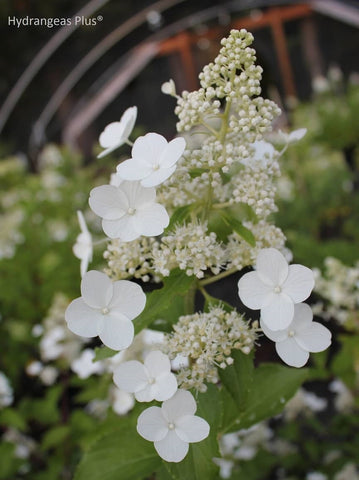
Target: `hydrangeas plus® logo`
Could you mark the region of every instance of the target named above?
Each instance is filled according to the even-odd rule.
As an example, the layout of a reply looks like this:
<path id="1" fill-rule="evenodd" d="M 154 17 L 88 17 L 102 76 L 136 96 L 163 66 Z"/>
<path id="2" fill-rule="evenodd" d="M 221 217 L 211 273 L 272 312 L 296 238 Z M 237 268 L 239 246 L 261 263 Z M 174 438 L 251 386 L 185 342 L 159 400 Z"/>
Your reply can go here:
<path id="1" fill-rule="evenodd" d="M 95 26 L 104 19 L 102 15 L 98 15 L 95 17 L 75 16 L 71 18 L 63 17 L 31 17 L 27 16 L 19 18 L 15 16 L 8 16 L 8 26 L 12 26 L 17 28 L 26 27 L 39 26 L 43 26 L 47 28 L 51 28 L 61 26 L 69 26 L 73 25 L 78 26 Z"/>

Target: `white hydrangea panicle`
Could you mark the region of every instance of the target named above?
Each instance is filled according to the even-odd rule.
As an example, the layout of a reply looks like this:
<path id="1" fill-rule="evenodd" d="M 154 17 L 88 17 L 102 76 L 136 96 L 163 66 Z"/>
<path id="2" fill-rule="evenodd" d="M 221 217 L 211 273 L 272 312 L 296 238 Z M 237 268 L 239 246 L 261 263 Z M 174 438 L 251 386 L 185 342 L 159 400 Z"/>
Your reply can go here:
<path id="1" fill-rule="evenodd" d="M 202 418 L 194 415 L 196 411 L 197 407 L 196 403 L 191 393 L 185 390 L 179 389 L 173 397 L 163 403 L 161 407 L 151 407 L 142 412 L 138 419 L 137 426 L 137 430 L 140 435 L 147 440 L 154 442 L 155 449 L 161 458 L 168 462 L 173 462 L 177 463 L 183 460 L 187 454 L 189 449 L 189 443 L 194 443 L 202 441 L 209 435 L 210 427 L 208 423 Z"/>
<path id="2" fill-rule="evenodd" d="M 65 317 L 69 329 L 76 334 L 88 338 L 99 336 L 104 344 L 114 350 L 122 350 L 126 348 L 132 343 L 134 335 L 134 327 L 132 322 L 144 309 L 146 297 L 140 286 L 126 280 L 122 280 L 112 283 L 110 279 L 103 273 L 95 271 L 89 271 L 84 276 L 81 283 L 81 297 L 72 301 L 65 312 Z"/>
<path id="3" fill-rule="evenodd" d="M 90 193 L 89 204 L 94 213 L 102 218 L 102 227 L 106 235 L 110 238 L 114 239 L 118 238 L 125 242 L 134 240 L 142 235 L 147 236 L 156 236 L 162 234 L 164 230 L 169 224 L 169 217 L 165 208 L 160 204 L 156 202 L 156 192 L 155 188 L 145 188 L 141 186 L 139 182 L 124 181 L 118 187 L 111 185 L 105 185 L 93 188 Z"/>
<path id="4" fill-rule="evenodd" d="M 304 301 L 310 294 L 314 286 L 314 276 L 312 270 L 301 265 L 289 265 L 283 255 L 278 250 L 271 248 L 260 250 L 257 257 L 256 266 L 256 270 L 245 274 L 241 278 L 238 283 L 238 291 L 241 301 L 249 308 L 256 310 L 260 309 L 262 325 L 273 331 L 286 329 L 291 323 L 294 315 L 294 304 Z"/>
<path id="5" fill-rule="evenodd" d="M 115 369 L 113 378 L 116 385 L 121 389 L 130 393 L 134 393 L 136 400 L 142 402 L 148 402 L 154 400 L 163 401 L 172 397 L 177 389 L 177 383 L 175 375 L 171 371 L 171 364 L 168 356 L 157 350 L 148 353 L 143 364 L 135 360 L 122 363 Z"/>
<path id="6" fill-rule="evenodd" d="M 125 180 L 131 180 L 129 181 L 139 180 L 143 187 L 153 187 L 162 183 L 170 177 L 176 168 L 176 163 L 183 154 L 186 144 L 184 138 L 180 137 L 176 138 L 169 142 L 162 136 L 156 133 L 149 133 L 144 136 L 137 138 L 132 149 L 132 158 L 123 162 L 118 165 L 116 170 L 118 175 Z"/>
<path id="7" fill-rule="evenodd" d="M 128 139 L 133 129 L 137 116 L 137 107 L 135 106 L 127 109 L 123 114 L 119 122 L 113 122 L 106 126 L 106 127 L 99 137 L 99 142 L 101 146 L 105 149 L 98 156 L 99 159 L 107 155 L 128 141 Z"/>
<path id="8" fill-rule="evenodd" d="M 317 322 L 313 322 L 313 314 L 311 309 L 307 304 L 299 303 L 294 306 L 294 316 L 291 322 L 285 329 L 273 331 L 269 329 L 265 323 L 261 322 L 261 328 L 266 336 L 275 342 L 275 348 L 280 358 L 289 365 L 298 368 L 303 366 L 308 362 L 310 352 L 321 352 L 328 348 L 331 343 L 331 332 L 325 327 Z"/>
<path id="9" fill-rule="evenodd" d="M 76 241 L 73 247 L 73 252 L 75 256 L 81 260 L 80 268 L 81 278 L 85 273 L 87 271 L 88 265 L 92 260 L 93 254 L 93 250 L 92 237 L 88 229 L 82 211 L 77 211 L 78 220 L 80 225 L 81 233 L 77 236 Z"/>

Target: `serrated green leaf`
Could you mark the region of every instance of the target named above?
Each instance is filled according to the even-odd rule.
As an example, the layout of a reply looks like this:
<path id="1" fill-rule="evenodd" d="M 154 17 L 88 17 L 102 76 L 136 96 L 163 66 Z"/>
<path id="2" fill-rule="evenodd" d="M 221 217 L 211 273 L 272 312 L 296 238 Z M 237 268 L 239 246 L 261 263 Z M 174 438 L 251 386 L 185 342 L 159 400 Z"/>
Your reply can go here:
<path id="1" fill-rule="evenodd" d="M 178 269 L 171 271 L 170 276 L 164 279 L 162 288 L 155 290 L 147 295 L 146 307 L 140 316 L 134 321 L 135 330 L 136 334 L 156 320 L 166 318 L 167 313 L 170 309 L 173 300 L 179 296 L 184 296 L 191 288 L 196 281 L 196 278 L 187 276 L 186 273 Z M 175 322 L 178 319 L 174 319 Z"/>
<path id="2" fill-rule="evenodd" d="M 254 370 L 252 387 L 248 395 L 247 404 L 246 409 L 242 412 L 237 408 L 238 415 L 234 418 L 235 412 L 233 409 L 233 399 L 226 391 L 222 392 L 225 412 L 225 418 L 223 425 L 225 432 L 249 427 L 265 419 L 276 415 L 281 412 L 284 406 L 291 397 L 293 397 L 299 387 L 306 379 L 309 373 L 308 369 L 295 369 L 276 364 L 263 364 Z M 226 415 L 226 408 L 228 408 L 228 412 Z"/>
<path id="3" fill-rule="evenodd" d="M 161 460 L 154 448 L 153 443 L 145 440 L 139 436 L 132 422 L 122 421 L 122 425 L 116 430 L 105 435 L 96 441 L 84 455 L 75 473 L 74 480 L 141 480 L 151 475 L 161 464 Z"/>
<path id="4" fill-rule="evenodd" d="M 238 410 L 243 412 L 248 406 L 248 398 L 253 385 L 254 366 L 252 354 L 247 355 L 237 350 L 233 350 L 230 355 L 234 360 L 233 364 L 224 369 L 219 369 L 219 374 L 223 387 L 227 389 L 233 400 L 236 403 Z"/>

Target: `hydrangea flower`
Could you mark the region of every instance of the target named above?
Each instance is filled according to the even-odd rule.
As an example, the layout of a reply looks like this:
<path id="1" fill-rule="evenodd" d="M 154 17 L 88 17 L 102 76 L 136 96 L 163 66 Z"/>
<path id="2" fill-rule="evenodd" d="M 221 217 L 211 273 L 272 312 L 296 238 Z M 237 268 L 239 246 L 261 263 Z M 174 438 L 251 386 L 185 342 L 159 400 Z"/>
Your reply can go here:
<path id="1" fill-rule="evenodd" d="M 263 322 L 261 326 L 264 333 L 268 338 L 275 342 L 275 348 L 280 358 L 289 365 L 298 368 L 304 366 L 308 360 L 309 356 L 309 352 L 320 352 L 328 348 L 331 343 L 331 332 L 325 326 L 313 321 L 313 314 L 311 308 L 306 304 L 301 303 L 294 306 L 294 316 L 292 321 L 286 329 L 274 331 L 270 330 Z"/>
<path id="2" fill-rule="evenodd" d="M 274 331 L 278 330 L 282 330 L 288 327 L 292 321 L 294 313 L 294 304 L 304 301 L 310 294 L 314 286 L 314 276 L 312 270 L 304 266 L 295 264 L 289 266 L 284 256 L 277 250 L 273 248 L 268 248 L 260 251 L 257 257 L 256 266 L 256 270 L 245 274 L 238 282 L 238 291 L 240 299 L 247 307 L 256 310 L 261 309 L 261 322 L 269 329 Z"/>
<path id="3" fill-rule="evenodd" d="M 99 142 L 101 146 L 105 149 L 98 156 L 98 158 L 102 158 L 128 141 L 128 138 L 132 131 L 137 117 L 137 107 L 135 106 L 127 109 L 123 114 L 119 122 L 113 122 L 106 126 L 104 130 L 101 134 L 99 138 Z"/>
<path id="4" fill-rule="evenodd" d="M 122 350 L 126 348 L 132 343 L 134 332 L 132 320 L 141 313 L 145 305 L 146 297 L 139 285 L 126 280 L 122 280 L 112 283 L 110 279 L 103 273 L 95 271 L 89 271 L 84 276 L 81 283 L 81 291 L 82 297 L 73 300 L 67 308 L 65 316 L 69 329 L 75 334 L 90 338 L 98 335 L 104 344 L 114 350 Z"/>
<path id="5" fill-rule="evenodd" d="M 78 219 L 81 231 L 81 232 L 77 237 L 76 242 L 73 247 L 73 252 L 76 257 L 81 260 L 80 268 L 81 278 L 85 273 L 87 271 L 88 265 L 92 260 L 93 252 L 92 237 L 88 230 L 84 217 L 81 211 L 77 211 Z"/>
<path id="6" fill-rule="evenodd" d="M 171 371 L 171 364 L 168 356 L 159 351 L 152 351 L 147 356 L 143 364 L 135 360 L 122 363 L 116 369 L 114 373 L 114 382 L 119 388 L 127 392 L 135 394 L 136 401 L 147 402 L 154 400 L 163 401 L 172 397 L 177 389 L 177 383 L 175 375 Z"/>
<path id="7" fill-rule="evenodd" d="M 162 459 L 168 462 L 178 462 L 182 461 L 188 452 L 189 447 L 189 443 L 199 442 L 205 439 L 209 434 L 210 427 L 208 423 L 200 417 L 194 415 L 197 407 L 194 398 L 190 392 L 185 390 L 179 389 L 173 397 L 163 403 L 161 407 L 151 407 L 142 412 L 138 419 L 137 426 L 137 430 L 140 435 L 147 440 L 154 442 L 155 449 Z"/>
<path id="8" fill-rule="evenodd" d="M 169 142 L 161 135 L 154 133 L 149 133 L 144 136 L 138 138 L 135 142 L 132 149 L 132 158 L 123 162 L 117 166 L 117 174 L 125 180 L 140 180 L 143 187 L 153 187 L 162 183 L 173 174 L 176 168 L 176 163 L 182 155 L 185 148 L 185 141 L 182 137 L 176 138 Z"/>
<path id="9" fill-rule="evenodd" d="M 144 188 L 137 182 L 131 182 L 125 181 L 117 187 L 112 185 L 105 185 L 93 188 L 90 194 L 89 204 L 91 208 L 96 214 L 102 218 L 102 227 L 106 235 L 113 239 L 119 238 L 122 241 L 128 242 L 136 239 L 142 235 L 147 236 L 155 236 L 160 235 L 169 224 L 169 217 L 165 208 L 160 204 L 155 202 L 156 196 L 156 192 L 154 188 Z"/>

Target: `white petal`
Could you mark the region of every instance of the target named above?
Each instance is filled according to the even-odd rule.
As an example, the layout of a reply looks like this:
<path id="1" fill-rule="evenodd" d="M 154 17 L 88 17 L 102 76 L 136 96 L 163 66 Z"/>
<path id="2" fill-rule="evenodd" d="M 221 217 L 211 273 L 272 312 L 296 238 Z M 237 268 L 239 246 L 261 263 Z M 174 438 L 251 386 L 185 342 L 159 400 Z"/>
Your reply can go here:
<path id="1" fill-rule="evenodd" d="M 269 329 L 273 331 L 286 329 L 289 326 L 293 319 L 294 313 L 294 305 L 291 299 L 286 295 L 282 293 L 278 294 L 274 294 L 271 303 L 261 309 L 261 320 Z"/>
<path id="2" fill-rule="evenodd" d="M 137 317 L 144 309 L 146 302 L 146 296 L 141 287 L 136 283 L 126 280 L 120 280 L 113 283 L 113 295 L 108 308 L 114 308 L 131 320 Z"/>
<path id="3" fill-rule="evenodd" d="M 313 320 L 313 314 L 312 310 L 309 305 L 302 303 L 294 305 L 294 315 L 292 323 L 289 329 L 293 329 L 297 332 L 308 329 L 311 325 Z"/>
<path id="4" fill-rule="evenodd" d="M 144 177 L 142 177 L 141 184 L 144 187 L 154 187 L 161 184 L 162 183 L 170 177 L 176 169 L 176 165 L 173 166 L 169 168 L 161 168 L 157 170 L 152 170 L 152 171 L 148 176 Z"/>
<path id="5" fill-rule="evenodd" d="M 160 401 L 164 401 L 170 399 L 174 395 L 177 390 L 177 383 L 176 376 L 171 373 L 163 374 L 159 377 L 157 377 L 156 382 L 153 386 L 153 399 Z"/>
<path id="6" fill-rule="evenodd" d="M 210 429 L 209 425 L 206 420 L 200 417 L 191 415 L 187 415 L 178 419 L 176 423 L 176 432 L 179 437 L 184 441 L 190 443 L 199 442 L 205 439 L 209 434 Z"/>
<path id="7" fill-rule="evenodd" d="M 312 322 L 309 328 L 305 330 L 302 330 L 296 333 L 295 338 L 299 346 L 304 349 L 310 352 L 320 352 L 328 348 L 331 343 L 331 332 L 324 326 L 317 322 Z"/>
<path id="8" fill-rule="evenodd" d="M 116 187 L 112 185 L 104 185 L 92 189 L 90 193 L 89 204 L 94 213 L 102 218 L 109 220 L 113 220 L 121 218 L 127 211 L 129 207 L 128 201 L 126 197 L 119 187 Z"/>
<path id="9" fill-rule="evenodd" d="M 144 136 L 140 137 L 136 140 L 132 149 L 132 157 L 137 160 L 138 159 L 145 162 L 150 165 L 154 165 L 159 163 L 160 158 L 163 151 L 167 145 L 167 140 L 162 136 L 158 134 L 154 133 L 149 133 Z"/>
<path id="10" fill-rule="evenodd" d="M 172 167 L 178 160 L 182 155 L 184 151 L 186 144 L 184 138 L 178 137 L 169 142 L 166 146 L 162 153 L 159 163 L 161 167 L 166 168 Z"/>
<path id="11" fill-rule="evenodd" d="M 241 300 L 247 307 L 255 310 L 263 307 L 267 305 L 271 302 L 273 294 L 273 287 L 267 285 L 261 280 L 256 272 L 250 272 L 243 275 L 240 279 L 238 283 L 238 293 Z"/>
<path id="12" fill-rule="evenodd" d="M 303 301 L 308 298 L 314 286 L 314 275 L 311 269 L 301 265 L 294 264 L 289 266 L 288 276 L 284 283 L 282 287 L 282 291 L 288 295 L 292 299 L 294 303 L 298 303 Z"/>
<path id="13" fill-rule="evenodd" d="M 87 271 L 89 262 L 91 261 L 92 257 L 92 252 L 91 250 L 91 255 L 89 255 L 81 260 L 80 267 L 80 271 L 81 277 L 83 277 Z"/>
<path id="14" fill-rule="evenodd" d="M 295 340 L 293 336 L 292 338 L 288 338 L 284 341 L 276 343 L 275 347 L 278 354 L 281 359 L 287 364 L 291 366 L 299 368 L 305 365 L 309 357 L 309 353 L 301 348 L 300 347 Z"/>
<path id="15" fill-rule="evenodd" d="M 113 295 L 113 285 L 111 281 L 106 274 L 93 270 L 91 270 L 84 275 L 81 282 L 81 292 L 83 299 L 89 306 L 93 308 L 100 309 L 107 307 Z"/>
<path id="16" fill-rule="evenodd" d="M 153 385 L 147 384 L 144 388 L 135 393 L 135 397 L 137 401 L 142 402 L 149 402 L 155 399 L 155 393 L 154 395 Z"/>
<path id="17" fill-rule="evenodd" d="M 113 147 L 123 141 L 123 137 L 124 125 L 122 122 L 112 122 L 105 127 L 104 131 L 100 134 L 99 141 L 101 147 L 105 148 L 109 148 Z"/>
<path id="18" fill-rule="evenodd" d="M 121 117 L 120 121 L 123 125 L 124 126 L 123 133 L 123 138 L 127 140 L 131 133 L 135 124 L 137 116 L 137 108 L 138 107 L 134 106 L 129 108 L 125 111 Z"/>
<path id="19" fill-rule="evenodd" d="M 129 202 L 129 206 L 135 209 L 148 204 L 152 204 L 156 198 L 156 192 L 155 188 L 145 188 L 141 186 L 140 182 L 130 182 L 126 181 L 121 184 L 121 187 L 127 196 Z"/>
<path id="20" fill-rule="evenodd" d="M 168 374 L 171 370 L 171 364 L 168 356 L 164 354 L 160 351 L 156 350 L 149 353 L 146 357 L 144 364 L 148 370 L 150 377 L 154 378 L 162 374 Z"/>
<path id="21" fill-rule="evenodd" d="M 293 142 L 298 141 L 304 137 L 307 132 L 307 129 L 305 128 L 301 128 L 291 132 L 288 137 L 289 137 L 289 141 L 290 143 Z"/>
<path id="22" fill-rule="evenodd" d="M 138 418 L 137 425 L 137 430 L 140 435 L 147 440 L 152 441 L 159 441 L 165 438 L 168 432 L 168 428 L 167 423 L 163 416 L 162 411 L 160 407 L 150 407 L 142 412 Z"/>
<path id="23" fill-rule="evenodd" d="M 118 165 L 116 169 L 117 175 L 119 175 L 122 179 L 130 181 L 133 180 L 140 180 L 151 174 L 153 170 L 151 166 L 143 164 L 134 160 L 135 159 L 130 159 L 125 161 Z"/>
<path id="24" fill-rule="evenodd" d="M 136 225 L 134 221 L 134 215 L 126 215 L 118 220 L 102 220 L 102 227 L 104 232 L 109 238 L 116 239 L 126 242 L 134 240 L 140 237 L 141 233 L 137 229 Z"/>
<path id="25" fill-rule="evenodd" d="M 81 231 L 87 233 L 89 233 L 88 230 L 83 214 L 79 209 L 77 212 L 77 214 L 79 223 Z"/>
<path id="26" fill-rule="evenodd" d="M 138 209 L 135 215 L 133 215 L 135 227 L 142 235 L 147 236 L 156 236 L 162 234 L 164 230 L 169 224 L 169 217 L 167 212 L 165 208 L 161 205 L 157 203 L 154 203 Z"/>
<path id="27" fill-rule="evenodd" d="M 88 306 L 81 297 L 77 299 L 73 300 L 67 308 L 65 314 L 65 318 L 69 329 L 74 333 L 81 336 L 90 338 L 98 335 L 99 325 L 101 325 L 102 315 L 97 311 Z"/>
<path id="28" fill-rule="evenodd" d="M 139 391 L 145 388 L 148 384 L 148 376 L 144 367 L 142 363 L 134 360 L 122 363 L 115 368 L 113 379 L 115 384 L 121 389 L 125 391 L 130 393 L 134 393 Z"/>
<path id="29" fill-rule="evenodd" d="M 131 321 L 127 317 L 118 315 L 115 316 L 110 314 L 105 315 L 101 331 L 99 332 L 99 336 L 103 343 L 110 348 L 114 350 L 122 350 L 129 347 L 133 340 L 134 334 L 134 327 Z"/>
<path id="30" fill-rule="evenodd" d="M 162 410 L 164 416 L 168 422 L 173 422 L 177 419 L 185 415 L 192 415 L 196 412 L 197 406 L 194 398 L 190 392 L 186 390 L 179 389 L 172 398 L 166 401 L 162 404 Z"/>
<path id="31" fill-rule="evenodd" d="M 290 329 L 290 325 L 287 329 L 273 331 L 268 328 L 264 323 L 263 321 L 260 322 L 261 329 L 262 329 L 264 334 L 271 340 L 275 342 L 277 342 L 285 340 L 288 336 L 288 329 Z M 292 324 L 293 323 L 289 324 L 292 325 Z"/>
<path id="32" fill-rule="evenodd" d="M 170 430 L 164 439 L 154 442 L 154 445 L 157 452 L 162 459 L 168 462 L 173 462 L 178 463 L 184 459 L 188 452 L 189 446 L 187 442 L 183 442 L 177 435 L 174 430 Z"/>
<path id="33" fill-rule="evenodd" d="M 267 248 L 261 250 L 257 256 L 256 265 L 256 270 L 259 277 L 262 281 L 268 285 L 275 286 L 280 286 L 284 281 L 287 277 L 288 273 L 288 264 L 284 256 L 277 250 L 273 248 Z"/>

